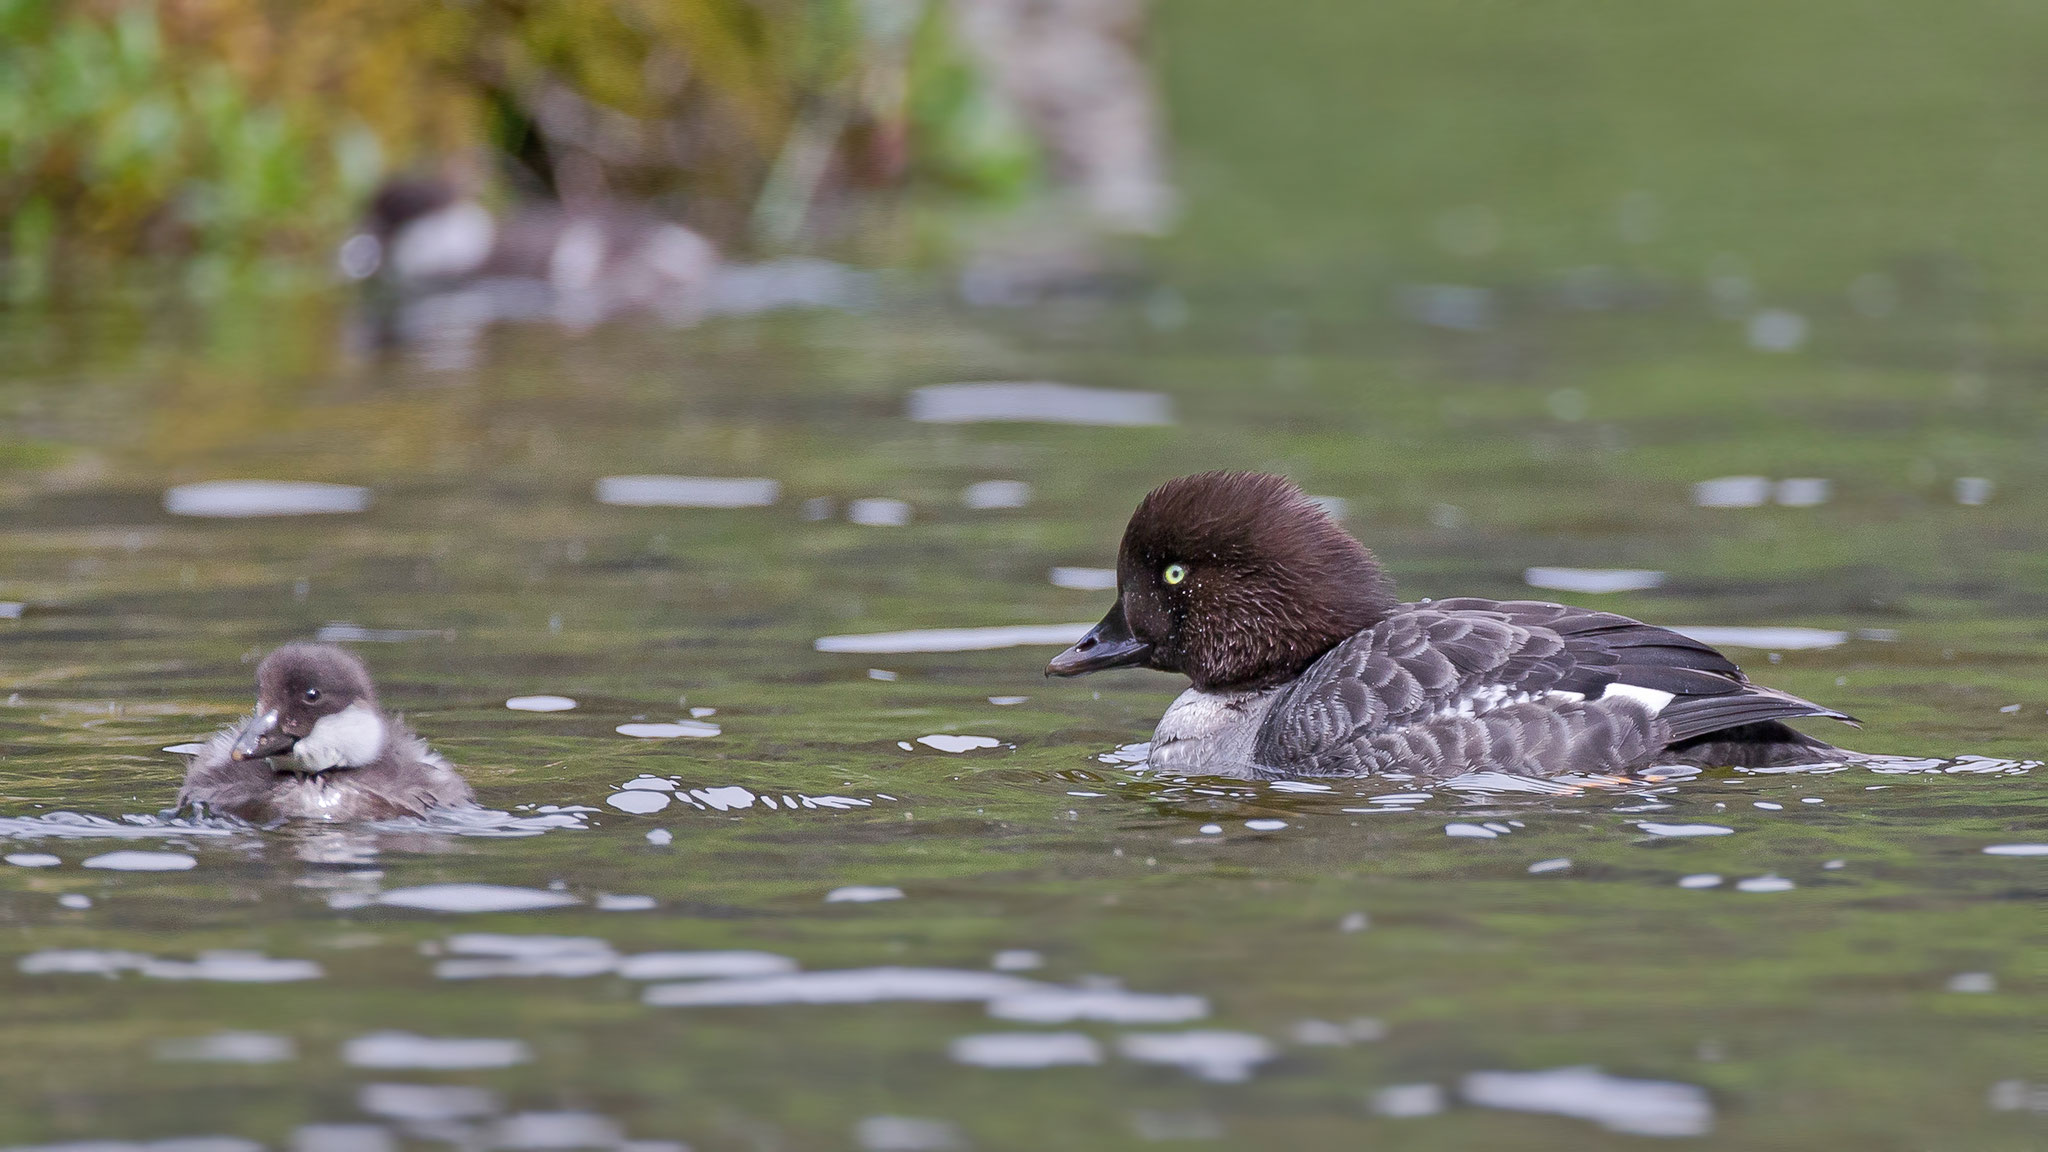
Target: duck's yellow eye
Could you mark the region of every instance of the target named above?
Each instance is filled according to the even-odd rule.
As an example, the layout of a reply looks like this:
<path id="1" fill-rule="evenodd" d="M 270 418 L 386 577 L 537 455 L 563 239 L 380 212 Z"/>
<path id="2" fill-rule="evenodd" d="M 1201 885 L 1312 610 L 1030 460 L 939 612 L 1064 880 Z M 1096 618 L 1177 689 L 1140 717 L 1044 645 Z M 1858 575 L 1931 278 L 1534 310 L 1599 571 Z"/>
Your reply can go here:
<path id="1" fill-rule="evenodd" d="M 1187 575 L 1187 570 L 1183 565 L 1176 563 L 1168 565 L 1164 570 L 1163 577 L 1167 585 L 1177 585 L 1183 582 Z"/>

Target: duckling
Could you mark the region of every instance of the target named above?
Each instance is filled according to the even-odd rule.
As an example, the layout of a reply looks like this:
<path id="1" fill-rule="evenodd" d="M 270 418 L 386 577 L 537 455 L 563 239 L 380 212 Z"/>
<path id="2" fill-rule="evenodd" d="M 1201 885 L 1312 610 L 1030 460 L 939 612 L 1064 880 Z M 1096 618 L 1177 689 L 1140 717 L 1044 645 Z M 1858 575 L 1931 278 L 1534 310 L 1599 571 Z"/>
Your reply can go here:
<path id="1" fill-rule="evenodd" d="M 383 711 L 367 667 L 355 654 L 328 644 L 293 643 L 271 652 L 257 668 L 258 703 L 254 715 L 215 735 L 190 759 L 178 805 L 196 805 L 261 824 L 293 819 L 349 821 L 421 814 L 432 808 L 473 805 L 474 793 L 455 768 L 396 718 Z"/>

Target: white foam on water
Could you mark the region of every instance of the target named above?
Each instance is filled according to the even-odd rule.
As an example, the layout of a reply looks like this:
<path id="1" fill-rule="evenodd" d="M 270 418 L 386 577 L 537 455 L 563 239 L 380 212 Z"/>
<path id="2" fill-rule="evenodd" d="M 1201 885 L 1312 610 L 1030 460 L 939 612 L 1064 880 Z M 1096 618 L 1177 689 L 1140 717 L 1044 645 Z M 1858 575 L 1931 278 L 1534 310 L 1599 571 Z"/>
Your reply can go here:
<path id="1" fill-rule="evenodd" d="M 1018 422 L 1108 426 L 1161 426 L 1173 423 L 1170 401 L 1163 393 L 1094 389 L 1050 382 L 965 382 L 917 388 L 909 396 L 908 413 L 913 421 L 935 423 Z"/>
<path id="2" fill-rule="evenodd" d="M 51 949 L 25 955 L 17 959 L 16 968 L 24 974 L 80 974 L 110 976 L 125 970 L 138 969 L 152 959 L 149 955 L 122 951 L 83 949 Z"/>
<path id="3" fill-rule="evenodd" d="M 645 953 L 624 958 L 618 965 L 618 974 L 626 979 L 645 980 L 726 979 L 770 976 L 796 972 L 800 967 L 793 959 L 777 954 L 758 951 L 731 950 L 727 951 L 665 952 Z"/>
<path id="4" fill-rule="evenodd" d="M 162 751 L 176 755 L 185 756 L 196 755 L 205 750 L 205 743 L 188 742 L 164 747 Z"/>
<path id="5" fill-rule="evenodd" d="M 893 1001 L 970 1002 L 1025 995 L 1051 987 L 1024 978 L 984 971 L 882 967 L 876 968 L 794 973 L 780 975 L 649 986 L 642 997 L 648 1005 L 685 1007 L 876 1003 Z"/>
<path id="6" fill-rule="evenodd" d="M 256 1065 L 288 1062 L 296 1059 L 296 1048 L 292 1037 L 278 1034 L 244 1031 L 223 1031 L 204 1036 L 166 1039 L 155 1045 L 155 1058 L 162 1061 L 185 1062 L 252 1064 Z"/>
<path id="7" fill-rule="evenodd" d="M 487 1147 L 528 1152 L 576 1149 L 619 1149 L 624 1137 L 617 1123 L 603 1116 L 585 1112 L 527 1112 L 507 1117 L 494 1126 L 488 1138 Z"/>
<path id="8" fill-rule="evenodd" d="M 443 944 L 445 951 L 455 956 L 521 960 L 555 960 L 569 958 L 604 961 L 608 967 L 619 959 L 608 942 L 603 938 L 489 933 L 461 933 L 450 937 Z"/>
<path id="9" fill-rule="evenodd" d="M 1209 1011 L 1208 1001 L 1200 995 L 1136 993 L 1114 988 L 1068 988 L 1047 986 L 1037 990 L 996 999 L 988 1006 L 991 1017 L 1022 1023 L 1053 1024 L 1087 1020 L 1118 1024 L 1176 1023 L 1203 1018 Z"/>
<path id="10" fill-rule="evenodd" d="M 750 790 L 739 786 L 720 786 L 708 788 L 691 789 L 688 794 L 706 806 L 719 811 L 724 811 L 751 807 L 757 798 Z"/>
<path id="11" fill-rule="evenodd" d="M 822 808 L 840 810 L 869 807 L 873 802 L 866 799 L 845 797 L 833 795 L 819 796 L 799 795 L 798 800 L 803 808 Z"/>
<path id="12" fill-rule="evenodd" d="M 1140 1062 L 1178 1066 L 1201 1079 L 1223 1084 L 1246 1081 L 1258 1065 L 1277 1056 L 1276 1047 L 1264 1037 L 1248 1033 L 1217 1030 L 1194 1030 L 1185 1032 L 1128 1034 L 1118 1039 L 1118 1050 L 1125 1058 Z"/>
<path id="13" fill-rule="evenodd" d="M 1955 480 L 1953 487 L 1954 500 L 1959 504 L 1966 506 L 1980 506 L 1989 502 L 1995 491 L 1995 485 L 1991 479 L 1983 477 L 1961 477 Z"/>
<path id="14" fill-rule="evenodd" d="M 1432 1115 L 1442 1112 L 1445 1106 L 1444 1093 L 1441 1087 L 1432 1083 L 1389 1085 L 1373 1093 L 1371 1104 L 1374 1113 L 1393 1118 L 1414 1118 Z"/>
<path id="15" fill-rule="evenodd" d="M 1703 508 L 1734 508 L 1759 507 L 1768 502 L 1772 489 L 1771 481 L 1765 476 L 1729 476 L 1698 482 L 1693 486 L 1693 504 Z"/>
<path id="16" fill-rule="evenodd" d="M 814 641 L 814 649 L 820 652 L 871 654 L 934 653 L 992 650 L 1022 646 L 1066 646 L 1076 642 L 1093 626 L 1092 622 L 1070 624 L 1003 626 L 975 628 L 934 629 L 879 633 L 824 636 Z"/>
<path id="17" fill-rule="evenodd" d="M 272 958 L 256 952 L 221 950 L 202 952 L 191 962 L 151 959 L 139 967 L 140 974 L 149 978 L 178 981 L 188 980 L 231 983 L 283 983 L 317 979 L 324 976 L 323 966 L 311 960 Z"/>
<path id="18" fill-rule="evenodd" d="M 1635 826 L 1641 831 L 1651 835 L 1665 837 L 1690 837 L 1731 835 L 1736 829 L 1724 826 L 1709 824 L 1665 824 L 1649 822 L 1640 822 Z"/>
<path id="19" fill-rule="evenodd" d="M 1500 833 L 1483 826 L 1467 823 L 1450 823 L 1443 828 L 1446 836 L 1462 838 L 1480 838 L 1489 839 L 1496 838 Z"/>
<path id="20" fill-rule="evenodd" d="M 365 487 L 300 481 L 226 480 L 181 485 L 166 490 L 162 501 L 164 510 L 174 515 L 213 518 L 236 518 L 361 513 L 371 504 L 371 491 Z"/>
<path id="21" fill-rule="evenodd" d="M 108 870 L 149 872 L 182 871 L 196 868 L 196 858 L 183 853 L 127 850 L 108 853 L 83 860 L 82 867 Z"/>
<path id="22" fill-rule="evenodd" d="M 373 1083 L 362 1086 L 357 1096 L 357 1106 L 365 1113 L 387 1119 L 411 1122 L 458 1120 L 485 1117 L 496 1114 L 502 1106 L 497 1094 L 486 1089 L 460 1085 Z"/>
<path id="23" fill-rule="evenodd" d="M 1288 828 L 1288 821 L 1273 819 L 1253 819 L 1246 821 L 1244 826 L 1250 831 L 1275 831 Z"/>
<path id="24" fill-rule="evenodd" d="M 428 1037 L 400 1031 L 379 1031 L 351 1038 L 343 1044 L 341 1055 L 344 1063 L 354 1067 L 389 1069 L 449 1070 L 505 1068 L 531 1060 L 531 1051 L 525 1042 L 517 1039 Z"/>
<path id="25" fill-rule="evenodd" d="M 459 933 L 446 938 L 442 946 L 450 954 L 508 957 L 556 956 L 570 954 L 610 954 L 612 950 L 608 941 L 595 937 L 493 933 Z"/>
<path id="26" fill-rule="evenodd" d="M 1682 626 L 1670 629 L 1705 644 L 1721 647 L 1738 647 L 1772 650 L 1812 650 L 1836 647 L 1848 642 L 1849 634 L 1843 631 L 1798 627 Z"/>
<path id="27" fill-rule="evenodd" d="M 892 498 L 873 497 L 855 499 L 848 504 L 847 519 L 856 525 L 881 527 L 901 527 L 909 524 L 913 514 L 912 506 L 905 501 Z"/>
<path id="28" fill-rule="evenodd" d="M 930 1118 L 890 1115 L 864 1117 L 854 1127 L 854 1140 L 863 1152 L 962 1152 L 967 1146 L 958 1126 L 948 1121 Z"/>
<path id="29" fill-rule="evenodd" d="M 979 510 L 1013 509 L 1027 507 L 1032 500 L 1033 490 L 1028 482 L 1013 480 L 986 480 L 971 484 L 962 492 L 962 502 L 967 508 Z"/>
<path id="30" fill-rule="evenodd" d="M 0 601 L 0 619 L 21 619 L 26 611 L 26 604 L 22 602 L 6 601 Z"/>
<path id="31" fill-rule="evenodd" d="M 1268 782 L 1267 786 L 1271 791 L 1302 794 L 1327 793 L 1334 791 L 1334 787 L 1330 785 L 1303 781 L 1282 780 Z"/>
<path id="32" fill-rule="evenodd" d="M 58 896 L 58 904 L 62 907 L 73 910 L 84 910 L 93 906 L 92 898 L 80 893 L 66 893 Z"/>
<path id="33" fill-rule="evenodd" d="M 644 739 L 705 738 L 719 736 L 722 730 L 718 725 L 696 720 L 668 723 L 631 723 L 619 725 L 614 729 L 620 735 Z"/>
<path id="34" fill-rule="evenodd" d="M 1806 343 L 1810 326 L 1808 320 L 1801 314 L 1784 309 L 1764 309 L 1751 316 L 1746 326 L 1746 340 L 1754 350 L 1777 353 L 1795 352 Z"/>
<path id="35" fill-rule="evenodd" d="M 499 956 L 465 957 L 438 961 L 434 968 L 435 978 L 446 980 L 538 977 L 585 978 L 605 974 L 613 970 L 619 958 L 607 948 L 603 952 L 585 953 L 572 952 L 503 957 Z"/>
<path id="36" fill-rule="evenodd" d="M 1110 591 L 1118 588 L 1118 575 L 1114 568 L 1056 566 L 1049 570 L 1049 579 L 1054 586 L 1071 590 L 1094 591 Z"/>
<path id="37" fill-rule="evenodd" d="M 1986 972 L 1964 972 L 1953 975 L 1946 984 L 1948 992 L 1970 994 L 1988 994 L 1997 991 L 1996 975 Z"/>
<path id="38" fill-rule="evenodd" d="M 891 901 L 905 898 L 905 894 L 901 888 L 882 886 L 847 886 L 833 889 L 824 898 L 825 903 L 861 903 Z"/>
<path id="39" fill-rule="evenodd" d="M 1713 1117 L 1711 1101 L 1705 1090 L 1691 1084 L 1610 1077 L 1596 1067 L 1584 1066 L 1529 1072 L 1476 1072 L 1463 1077 L 1459 1089 L 1466 1102 L 1486 1108 L 1559 1115 L 1588 1120 L 1612 1131 L 1637 1135 L 1675 1137 L 1704 1135 L 1711 1129 Z"/>
<path id="40" fill-rule="evenodd" d="M 931 734 L 917 738 L 916 743 L 947 753 L 960 753 L 979 749 L 999 747 L 1001 742 L 995 738 L 969 735 Z"/>
<path id="41" fill-rule="evenodd" d="M 2048 843 L 2014 843 L 1989 845 L 1982 849 L 1983 854 L 2013 857 L 2033 857 L 2048 856 Z"/>
<path id="42" fill-rule="evenodd" d="M 372 629 L 341 620 L 327 623 L 317 630 L 315 639 L 323 643 L 400 643 L 428 639 L 454 639 L 455 631 L 448 629 Z"/>
<path id="43" fill-rule="evenodd" d="M 1525 583 L 1534 588 L 1592 594 L 1602 594 L 1653 589 L 1662 586 L 1667 575 L 1662 571 L 1638 569 L 1599 569 L 1552 567 L 1529 567 L 1524 572 Z"/>
<path id="44" fill-rule="evenodd" d="M 1748 878 L 1738 881 L 1734 888 L 1739 891 L 1753 893 L 1774 893 L 1792 890 L 1795 886 L 1794 881 L 1774 875 Z"/>
<path id="45" fill-rule="evenodd" d="M 671 797 L 663 793 L 649 790 L 627 790 L 609 796 L 605 802 L 611 806 L 632 814 L 648 814 L 662 810 L 670 804 Z"/>
<path id="46" fill-rule="evenodd" d="M 1438 786 L 1455 791 L 1482 793 L 1511 793 L 1558 796 L 1574 795 L 1590 787 L 1612 787 L 1612 778 L 1572 774 L 1555 777 L 1538 777 L 1491 770 L 1465 773 L 1446 780 Z M 1393 799 L 1389 797 L 1374 797 L 1374 802 Z"/>
<path id="47" fill-rule="evenodd" d="M 969 1035 L 956 1038 L 949 1046 L 949 1056 L 956 1063 L 986 1068 L 1007 1069 L 1025 1069 L 1100 1064 L 1104 1058 L 1101 1046 L 1092 1038 L 1084 1034 L 1071 1032 L 1011 1032 Z"/>
<path id="48" fill-rule="evenodd" d="M 991 960 L 991 967 L 995 970 L 1005 972 L 1034 970 L 1044 965 L 1044 956 L 1035 950 L 1023 949 L 1006 949 L 996 952 Z"/>
<path id="49" fill-rule="evenodd" d="M 526 911 L 580 904 L 581 900 L 567 893 L 509 886 L 475 883 L 447 883 L 389 890 L 376 895 L 373 902 L 381 905 L 439 912 L 476 913 Z"/>
<path id="50" fill-rule="evenodd" d="M 62 859 L 53 855 L 37 853 L 13 853 L 0 858 L 10 865 L 29 868 L 43 868 L 62 865 Z"/>
<path id="51" fill-rule="evenodd" d="M 289 1146 L 291 1152 L 398 1152 L 398 1145 L 382 1125 L 317 1123 L 300 1125 L 293 1130 Z"/>
<path id="52" fill-rule="evenodd" d="M 672 780 L 644 774 L 618 786 L 624 791 L 644 791 L 670 793 L 677 791 L 677 786 Z"/>
<path id="53" fill-rule="evenodd" d="M 1723 877 L 1717 874 L 1690 874 L 1680 878 L 1676 885 L 1683 889 L 1704 889 L 1718 887 L 1723 883 Z"/>
<path id="54" fill-rule="evenodd" d="M 1020 705 L 1028 701 L 1031 697 L 1025 696 L 992 696 L 987 698 L 989 703 L 996 706 L 1013 706 Z"/>
<path id="55" fill-rule="evenodd" d="M 1574 862 L 1569 858 L 1553 858 L 1535 862 L 1529 865 L 1526 871 L 1530 874 L 1544 874 L 1569 870 Z"/>
<path id="56" fill-rule="evenodd" d="M 646 507 L 738 508 L 771 506 L 779 500 L 780 484 L 774 479 L 707 477 L 668 475 L 625 475 L 604 477 L 596 481 L 594 493 L 598 502 L 612 506 Z"/>
<path id="57" fill-rule="evenodd" d="M 600 894 L 595 898 L 594 907 L 600 911 L 647 911 L 657 907 L 657 900 L 653 897 L 644 895 L 622 894 Z"/>
<path id="58" fill-rule="evenodd" d="M 1788 507 L 1815 507 L 1827 503 L 1832 493 L 1832 482 L 1824 478 L 1788 478 L 1779 481 L 1776 486 L 1774 497 L 1777 504 Z"/>
<path id="59" fill-rule="evenodd" d="M 507 699 L 504 707 L 513 710 L 535 712 L 554 712 L 572 710 L 577 707 L 577 702 L 572 698 L 564 696 L 543 694 L 539 695 L 518 696 Z"/>

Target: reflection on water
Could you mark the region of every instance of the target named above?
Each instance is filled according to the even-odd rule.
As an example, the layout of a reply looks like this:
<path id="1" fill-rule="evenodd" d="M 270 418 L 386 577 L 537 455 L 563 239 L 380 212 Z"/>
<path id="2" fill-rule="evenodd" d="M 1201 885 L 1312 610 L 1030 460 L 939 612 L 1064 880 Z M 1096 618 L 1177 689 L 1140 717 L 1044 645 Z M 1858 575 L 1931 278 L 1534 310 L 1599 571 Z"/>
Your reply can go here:
<path id="1" fill-rule="evenodd" d="M 1045 382 L 991 382 L 938 385 L 919 388 L 910 393 L 908 416 L 914 421 L 945 424 L 1012 422 L 1112 426 L 1159 426 L 1173 423 L 1171 401 L 1162 393 L 1100 389 Z"/>
<path id="2" fill-rule="evenodd" d="M 596 482 L 595 497 L 602 504 L 630 507 L 673 507 L 734 508 L 771 506 L 779 500 L 780 484 L 773 479 L 644 475 L 603 477 Z"/>
<path id="3" fill-rule="evenodd" d="M 0 963 L 0 1147 L 217 1137 L 251 1149 L 810 1147 L 1121 1148 L 1157 1138 L 1283 1148 L 1386 1142 L 1448 1148 L 1660 1134 L 1733 1147 L 1840 1143 L 1876 1124 L 1912 1143 L 2030 1148 L 2028 915 L 2042 856 L 2042 610 L 2027 581 L 2044 511 L 2029 419 L 2001 389 L 1960 404 L 1943 373 L 1856 370 L 1881 396 L 1836 402 L 1837 366 L 1811 348 L 1774 357 L 1768 380 L 1723 321 L 1664 313 L 1631 273 L 1595 268 L 1536 280 L 1546 313 L 1497 284 L 1408 297 L 1426 328 L 1239 312 L 1197 294 L 1003 316 L 844 314 L 555 336 L 508 326 L 475 337 L 469 375 L 331 358 L 331 327 L 283 315 L 209 336 L 81 341 L 44 375 L 0 382 L 0 408 L 38 440 L 0 439 L 1 914 L 15 943 Z M 1551 594 L 1697 630 L 1770 683 L 1857 713 L 1859 758 L 1743 773 L 1669 765 L 1628 777 L 1222 781 L 1152 772 L 1143 740 L 1181 681 L 1137 670 L 1049 683 L 1042 660 L 1086 631 L 1116 583 L 1110 563 L 1132 502 L 1164 474 L 1242 464 L 1284 468 L 1331 501 L 1417 596 Z M 268 829 L 157 813 L 176 797 L 175 748 L 244 714 L 251 654 L 313 634 L 378 650 L 386 701 L 466 768 L 486 807 L 358 827 Z M 376 495 L 356 516 L 197 518 L 165 511 L 156 494 L 216 475 L 231 446 L 235 474 L 338 483 Z M 1719 472 L 1750 474 L 1724 495 L 1751 511 L 1702 511 L 1690 486 Z M 1778 413 L 1797 394 L 1812 420 L 1745 423 L 1702 398 Z M 1954 432 L 1911 451 L 1874 412 Z M 1016 374 L 1072 384 L 918 385 Z"/>
<path id="4" fill-rule="evenodd" d="M 928 653 L 979 651 L 1022 646 L 1067 646 L 1078 640 L 1093 623 L 934 629 L 820 637 L 812 643 L 816 651 L 869 654 Z"/>
<path id="5" fill-rule="evenodd" d="M 372 497 L 368 488 L 328 483 L 264 480 L 223 480 L 183 485 L 166 490 L 162 507 L 173 515 L 215 518 L 236 518 L 358 513 L 368 509 Z"/>
<path id="6" fill-rule="evenodd" d="M 1569 1067 L 1537 1072 L 1474 1072 L 1460 1081 L 1460 1095 L 1468 1102 L 1481 1107 L 1563 1115 L 1589 1120 L 1613 1131 L 1660 1137 L 1701 1136 L 1711 1128 L 1714 1113 L 1707 1093 L 1694 1085 L 1612 1077 L 1593 1067 Z"/>

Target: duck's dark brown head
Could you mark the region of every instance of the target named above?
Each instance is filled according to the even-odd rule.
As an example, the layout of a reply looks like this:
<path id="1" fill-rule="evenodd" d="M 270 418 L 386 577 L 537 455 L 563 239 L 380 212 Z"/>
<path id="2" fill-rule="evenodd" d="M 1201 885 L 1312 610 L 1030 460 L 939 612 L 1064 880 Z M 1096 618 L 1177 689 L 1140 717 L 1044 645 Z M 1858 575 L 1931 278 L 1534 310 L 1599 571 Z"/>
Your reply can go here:
<path id="1" fill-rule="evenodd" d="M 426 176 L 400 176 L 387 181 L 373 194 L 365 209 L 365 222 L 374 234 L 387 241 L 405 226 L 454 204 L 459 197 L 455 187 L 449 180 Z"/>
<path id="2" fill-rule="evenodd" d="M 373 683 L 365 663 L 352 653 L 333 645 L 299 643 L 282 646 L 263 659 L 257 670 L 258 711 L 230 753 L 234 760 L 256 760 L 293 753 L 316 769 L 358 766 L 376 758 L 384 742 L 384 724 Z"/>
<path id="3" fill-rule="evenodd" d="M 1391 586 L 1372 554 L 1286 478 L 1258 472 L 1212 472 L 1171 480 L 1145 496 L 1126 529 L 1118 558 L 1118 600 L 1100 624 L 1050 663 L 1047 674 L 1067 676 L 1126 665 L 1185 673 L 1203 692 L 1266 688 L 1293 678 L 1337 643 L 1385 618 L 1396 605 Z"/>

